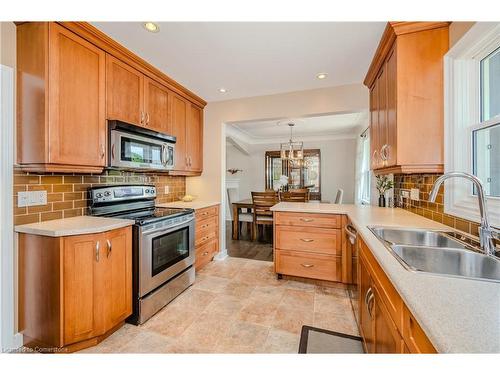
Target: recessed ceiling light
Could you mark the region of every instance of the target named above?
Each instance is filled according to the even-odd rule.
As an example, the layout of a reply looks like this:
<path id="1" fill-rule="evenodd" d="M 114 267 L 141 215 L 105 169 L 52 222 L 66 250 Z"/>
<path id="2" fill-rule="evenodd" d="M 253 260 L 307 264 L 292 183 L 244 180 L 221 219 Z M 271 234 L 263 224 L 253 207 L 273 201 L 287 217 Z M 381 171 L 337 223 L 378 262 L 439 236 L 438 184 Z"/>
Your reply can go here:
<path id="1" fill-rule="evenodd" d="M 145 22 L 143 25 L 146 30 L 151 32 L 155 33 L 159 32 L 159 27 L 156 23 L 152 22 Z"/>
<path id="2" fill-rule="evenodd" d="M 324 79 L 329 75 L 326 73 L 318 73 L 316 77 L 319 79 Z"/>
<path id="3" fill-rule="evenodd" d="M 224 88 L 220 88 L 217 90 L 221 93 L 226 93 L 227 91 L 228 90 Z"/>

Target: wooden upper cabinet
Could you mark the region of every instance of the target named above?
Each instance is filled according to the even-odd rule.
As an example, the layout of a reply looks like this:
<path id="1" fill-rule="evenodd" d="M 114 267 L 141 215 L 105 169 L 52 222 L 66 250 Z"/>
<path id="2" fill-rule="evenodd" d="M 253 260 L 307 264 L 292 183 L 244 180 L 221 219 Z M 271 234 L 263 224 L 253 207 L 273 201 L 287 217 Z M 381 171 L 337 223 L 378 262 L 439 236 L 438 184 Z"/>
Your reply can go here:
<path id="1" fill-rule="evenodd" d="M 35 172 L 101 173 L 107 164 L 107 120 L 118 120 L 177 137 L 175 170 L 168 173 L 182 175 L 200 175 L 203 167 L 203 108 L 206 102 L 118 44 L 89 24 L 77 22 L 25 22 L 17 24 L 17 161 L 23 170 Z"/>
<path id="2" fill-rule="evenodd" d="M 144 125 L 148 128 L 163 133 L 170 134 L 168 101 L 169 95 L 169 91 L 164 86 L 153 80 L 147 77 L 144 77 L 144 102 L 145 114 Z"/>
<path id="3" fill-rule="evenodd" d="M 188 142 L 187 146 L 188 166 L 189 170 L 195 172 L 201 172 L 203 168 L 203 111 L 198 107 L 190 103 L 188 117 L 188 122 L 186 130 L 186 138 Z"/>
<path id="4" fill-rule="evenodd" d="M 364 84 L 370 88 L 370 106 L 371 146 L 372 156 L 371 167 L 378 173 L 435 173 L 443 171 L 444 156 L 443 89 L 443 57 L 448 49 L 448 22 L 389 22 L 386 28 L 365 79 Z"/>
<path id="5" fill-rule="evenodd" d="M 17 122 L 18 162 L 24 170 L 32 171 L 67 172 L 101 172 L 105 164 L 105 144 L 106 134 L 105 111 L 105 53 L 97 47 L 57 24 L 40 22 L 21 24 L 17 30 L 17 95 L 18 111 Z"/>
<path id="6" fill-rule="evenodd" d="M 104 334 L 104 303 L 106 302 L 103 288 L 106 272 L 101 265 L 102 259 L 98 259 L 97 252 L 101 237 L 97 235 L 91 235 L 65 237 L 63 247 L 63 304 L 64 317 L 63 321 L 64 327 L 64 345 L 70 344 Z"/>
<path id="7" fill-rule="evenodd" d="M 111 120 L 117 120 L 141 126 L 145 120 L 144 105 L 144 75 L 140 72 L 123 62 L 108 54 L 106 56 L 106 88 L 107 118 Z"/>
<path id="8" fill-rule="evenodd" d="M 181 97 L 175 94 L 172 94 L 170 100 L 170 126 L 171 134 L 176 137 L 175 152 L 175 163 L 174 170 L 179 171 L 184 171 L 188 169 L 186 143 L 186 131 L 188 111 L 188 103 Z"/>

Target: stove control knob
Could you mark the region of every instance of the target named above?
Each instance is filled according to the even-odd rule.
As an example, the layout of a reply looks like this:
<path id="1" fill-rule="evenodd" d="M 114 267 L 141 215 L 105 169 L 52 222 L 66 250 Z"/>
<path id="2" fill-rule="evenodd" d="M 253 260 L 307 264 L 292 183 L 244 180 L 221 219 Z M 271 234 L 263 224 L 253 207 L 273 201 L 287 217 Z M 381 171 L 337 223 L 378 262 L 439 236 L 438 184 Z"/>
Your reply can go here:
<path id="1" fill-rule="evenodd" d="M 96 197 L 99 198 L 100 198 L 104 195 L 101 193 L 96 193 Z"/>
<path id="2" fill-rule="evenodd" d="M 152 195 L 153 194 L 155 193 L 155 189 L 153 188 L 152 187 L 150 191 Z"/>
<path id="3" fill-rule="evenodd" d="M 145 191 L 146 194 L 149 194 L 150 192 L 149 188 L 148 190 L 147 188 Z"/>
<path id="4" fill-rule="evenodd" d="M 111 194 L 111 192 L 109 191 L 105 191 L 104 194 L 105 197 L 109 197 Z"/>

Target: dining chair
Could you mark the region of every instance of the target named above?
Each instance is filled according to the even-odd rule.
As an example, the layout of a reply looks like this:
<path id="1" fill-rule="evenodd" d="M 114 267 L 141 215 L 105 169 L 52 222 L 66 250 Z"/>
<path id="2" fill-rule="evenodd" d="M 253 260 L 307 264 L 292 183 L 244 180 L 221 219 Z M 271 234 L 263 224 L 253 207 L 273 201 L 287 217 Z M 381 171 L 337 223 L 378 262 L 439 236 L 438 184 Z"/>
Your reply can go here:
<path id="1" fill-rule="evenodd" d="M 280 195 L 280 201 L 283 202 L 307 202 L 308 200 L 308 193 L 306 192 L 281 192 Z"/>
<path id="2" fill-rule="evenodd" d="M 254 217 L 253 212 L 238 212 L 238 238 L 240 238 L 239 234 L 240 234 L 242 228 L 242 224 L 246 222 L 247 229 L 250 233 L 250 238 L 253 239 L 253 235 L 254 225 L 253 226 Z M 227 189 L 227 194 L 231 217 L 231 221 L 235 220 L 233 213 L 233 203 L 237 200 L 236 198 L 234 189 Z"/>
<path id="3" fill-rule="evenodd" d="M 335 204 L 342 204 L 344 191 L 342 190 L 344 189 L 338 189 L 337 192 L 335 202 Z"/>
<path id="4" fill-rule="evenodd" d="M 309 201 L 309 189 L 307 188 L 299 188 L 295 189 L 289 189 L 288 192 L 295 193 L 299 193 L 306 194 L 306 202 Z"/>
<path id="5" fill-rule="evenodd" d="M 257 240 L 258 229 L 260 225 L 264 226 L 273 224 L 273 214 L 270 208 L 278 202 L 278 193 L 274 191 L 270 192 L 266 191 L 267 192 L 252 192 L 253 213 L 254 217 L 253 224 L 254 227 L 253 232 L 253 240 Z"/>

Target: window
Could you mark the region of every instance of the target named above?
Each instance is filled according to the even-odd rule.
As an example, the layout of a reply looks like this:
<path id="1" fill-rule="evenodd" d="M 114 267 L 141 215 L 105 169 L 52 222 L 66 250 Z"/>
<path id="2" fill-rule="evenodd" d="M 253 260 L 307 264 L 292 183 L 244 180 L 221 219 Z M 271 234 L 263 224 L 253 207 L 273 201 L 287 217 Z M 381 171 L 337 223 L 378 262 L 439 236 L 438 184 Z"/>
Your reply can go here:
<path id="1" fill-rule="evenodd" d="M 488 201 L 490 220 L 494 226 L 500 226 L 500 23 L 484 23 L 478 22 L 452 47 L 445 57 L 445 148 L 446 158 L 445 167 L 446 171 L 463 171 L 476 175 L 484 184 Z M 471 220 L 480 221 L 476 192 L 470 182 L 458 180 L 448 180 L 445 190 L 445 212 Z"/>
<path id="2" fill-rule="evenodd" d="M 371 174 L 370 169 L 370 144 L 369 133 L 365 132 L 362 139 L 362 151 L 361 174 L 361 179 L 360 183 L 361 187 L 360 189 L 361 201 L 362 204 L 370 204 L 370 188 L 371 190 L 370 182 L 370 178 Z"/>

